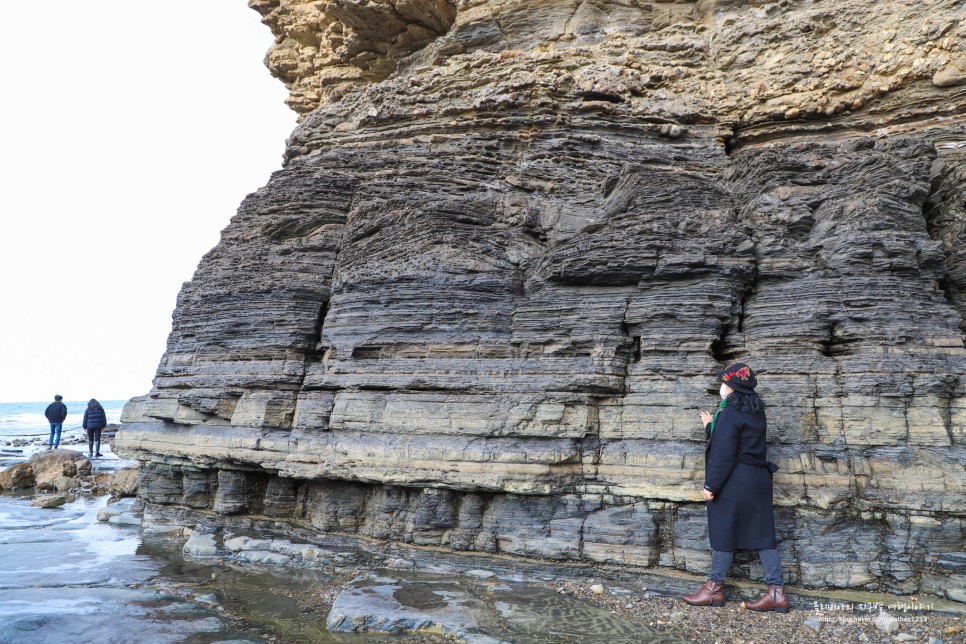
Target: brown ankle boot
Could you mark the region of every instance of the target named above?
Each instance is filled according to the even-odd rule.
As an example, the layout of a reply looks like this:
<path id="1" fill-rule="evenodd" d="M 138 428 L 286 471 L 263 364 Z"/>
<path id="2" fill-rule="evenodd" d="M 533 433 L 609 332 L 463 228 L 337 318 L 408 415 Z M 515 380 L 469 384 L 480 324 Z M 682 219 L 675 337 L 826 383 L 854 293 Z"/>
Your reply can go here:
<path id="1" fill-rule="evenodd" d="M 742 602 L 742 608 L 755 611 L 773 611 L 783 613 L 789 613 L 789 602 L 785 595 L 783 586 L 779 586 L 769 585 L 767 591 L 763 596 L 756 600 L 748 602 Z"/>
<path id="2" fill-rule="evenodd" d="M 720 607 L 724 606 L 725 602 L 722 584 L 717 584 L 709 579 L 704 586 L 694 594 L 683 596 L 682 598 L 687 604 L 698 606 L 707 606 Z"/>

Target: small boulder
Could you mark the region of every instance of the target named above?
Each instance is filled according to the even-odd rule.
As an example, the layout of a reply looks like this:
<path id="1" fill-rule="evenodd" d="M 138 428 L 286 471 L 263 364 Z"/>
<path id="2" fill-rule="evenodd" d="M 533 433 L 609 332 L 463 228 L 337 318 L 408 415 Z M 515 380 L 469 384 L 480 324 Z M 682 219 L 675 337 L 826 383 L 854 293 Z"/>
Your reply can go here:
<path id="1" fill-rule="evenodd" d="M 138 488 L 138 466 L 131 466 L 133 467 L 124 468 L 113 473 L 106 482 L 108 490 L 112 496 L 116 498 L 123 497 L 131 497 L 136 496 Z"/>
<path id="2" fill-rule="evenodd" d="M 58 494 L 50 494 L 46 495 L 41 495 L 34 498 L 30 502 L 32 506 L 43 508 L 52 508 L 59 507 L 65 504 L 68 500 L 66 495 Z"/>
<path id="3" fill-rule="evenodd" d="M 73 478 L 90 474 L 91 470 L 91 463 L 84 455 L 77 451 L 64 449 L 51 449 L 40 452 L 31 457 L 29 463 L 33 470 L 36 481 L 36 485 L 42 489 L 53 489 L 55 481 L 62 477 Z"/>
<path id="4" fill-rule="evenodd" d="M 244 557 L 243 558 L 253 563 L 257 563 L 279 565 L 291 564 L 291 559 L 281 554 L 268 551 L 249 551 L 244 553 Z"/>
<path id="5" fill-rule="evenodd" d="M 899 628 L 899 622 L 895 617 L 886 612 L 881 612 L 876 618 L 874 622 L 876 628 L 882 632 L 889 634 L 897 632 Z"/>
<path id="6" fill-rule="evenodd" d="M 605 587 L 601 584 L 595 584 L 590 586 L 590 590 L 593 594 L 598 595 L 603 595 L 605 592 Z"/>
<path id="7" fill-rule="evenodd" d="M 125 510 L 122 508 L 114 508 L 110 506 L 100 509 L 97 515 L 97 520 L 101 522 L 107 522 L 113 517 L 121 515 Z"/>
<path id="8" fill-rule="evenodd" d="M 228 549 L 236 552 L 249 549 L 248 545 L 251 540 L 249 537 L 243 536 L 229 538 L 224 540 L 224 546 Z"/>
<path id="9" fill-rule="evenodd" d="M 212 557 L 217 556 L 218 550 L 213 535 L 194 532 L 185 544 L 182 553 L 196 557 Z"/>
<path id="10" fill-rule="evenodd" d="M 392 569 L 399 569 L 403 570 L 408 569 L 413 569 L 416 567 L 414 561 L 403 558 L 391 558 L 386 563 L 386 567 Z"/>
<path id="11" fill-rule="evenodd" d="M 65 492 L 82 486 L 82 482 L 78 479 L 66 476 L 59 476 L 52 480 L 47 480 L 42 482 L 38 482 L 38 489 L 45 491 L 50 491 Z"/>
<path id="12" fill-rule="evenodd" d="M 35 479 L 33 469 L 30 463 L 25 462 L 14 465 L 0 473 L 0 489 L 8 490 L 33 487 L 35 484 Z"/>
<path id="13" fill-rule="evenodd" d="M 97 520 L 101 522 L 107 522 L 112 518 L 121 514 L 132 511 L 135 503 L 135 499 L 124 499 L 111 503 L 100 509 L 97 515 Z"/>
<path id="14" fill-rule="evenodd" d="M 116 525 L 128 525 L 139 526 L 143 524 L 143 519 L 139 516 L 131 512 L 125 512 L 120 514 L 113 516 L 108 519 L 108 523 Z"/>

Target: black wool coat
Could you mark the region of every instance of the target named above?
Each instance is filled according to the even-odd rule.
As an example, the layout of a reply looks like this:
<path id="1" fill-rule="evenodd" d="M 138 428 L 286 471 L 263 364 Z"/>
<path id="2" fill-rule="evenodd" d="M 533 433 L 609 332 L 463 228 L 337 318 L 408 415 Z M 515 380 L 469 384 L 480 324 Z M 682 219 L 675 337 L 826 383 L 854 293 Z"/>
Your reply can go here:
<path id="1" fill-rule="evenodd" d="M 705 487 L 716 496 L 707 503 L 710 542 L 713 550 L 722 551 L 776 549 L 773 506 L 772 470 L 778 468 L 767 462 L 766 421 L 764 411 L 753 413 L 741 412 L 727 405 L 718 415 L 713 433 L 709 436 L 705 457 Z"/>

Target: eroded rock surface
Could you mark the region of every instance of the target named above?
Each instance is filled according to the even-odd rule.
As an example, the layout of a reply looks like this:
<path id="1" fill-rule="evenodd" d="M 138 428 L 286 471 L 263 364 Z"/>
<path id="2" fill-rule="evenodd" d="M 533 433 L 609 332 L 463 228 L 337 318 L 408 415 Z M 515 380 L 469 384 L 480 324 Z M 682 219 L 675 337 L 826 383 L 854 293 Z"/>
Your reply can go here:
<path id="1" fill-rule="evenodd" d="M 64 491 L 80 486 L 81 482 L 78 477 L 83 477 L 90 474 L 92 469 L 91 461 L 85 456 L 79 452 L 67 449 L 52 449 L 37 453 L 30 458 L 29 465 L 33 472 L 35 484 L 40 490 L 51 490 Z"/>
<path id="2" fill-rule="evenodd" d="M 141 460 L 139 496 L 144 503 L 284 519 L 317 529 L 466 551 L 704 571 L 708 562 L 706 523 L 699 495 L 704 439 L 697 413 L 715 406 L 713 370 L 738 358 L 757 367 L 769 415 L 782 553 L 791 584 L 930 593 L 966 601 L 966 447 L 964 189 L 966 182 L 964 11 L 956 2 L 618 2 L 347 0 L 325 3 L 252 1 L 278 38 L 267 64 L 288 86 L 302 122 L 289 141 L 284 169 L 247 199 L 179 297 L 171 335 L 151 393 L 128 404 L 114 448 Z"/>
<path id="3" fill-rule="evenodd" d="M 29 463 L 18 463 L 0 472 L 0 489 L 7 490 L 13 490 L 23 488 L 33 487 L 35 484 L 33 469 Z"/>
<path id="4" fill-rule="evenodd" d="M 549 589 L 535 586 L 517 587 L 505 584 L 475 582 L 464 577 L 422 574 L 417 577 L 368 573 L 354 580 L 336 598 L 327 618 L 327 629 L 333 632 L 373 632 L 390 634 L 413 633 L 439 633 L 455 641 L 470 644 L 502 644 L 540 637 L 562 641 L 610 641 L 615 643 L 674 644 L 684 641 L 637 622 L 623 619 L 600 608 L 583 603 Z"/>
<path id="5" fill-rule="evenodd" d="M 137 466 L 131 466 L 113 472 L 106 480 L 105 484 L 112 497 L 116 498 L 129 497 L 135 496 L 137 492 L 138 470 Z"/>

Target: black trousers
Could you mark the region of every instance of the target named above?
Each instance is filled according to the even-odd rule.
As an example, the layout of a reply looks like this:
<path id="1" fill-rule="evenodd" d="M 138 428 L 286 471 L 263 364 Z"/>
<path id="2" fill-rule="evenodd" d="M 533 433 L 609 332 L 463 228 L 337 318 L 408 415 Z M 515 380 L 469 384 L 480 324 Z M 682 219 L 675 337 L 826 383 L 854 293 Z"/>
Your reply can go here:
<path id="1" fill-rule="evenodd" d="M 89 453 L 93 454 L 101 452 L 100 451 L 101 433 L 103 429 L 88 429 L 87 431 L 89 446 Z M 95 441 L 96 443 L 96 451 L 95 448 Z"/>

